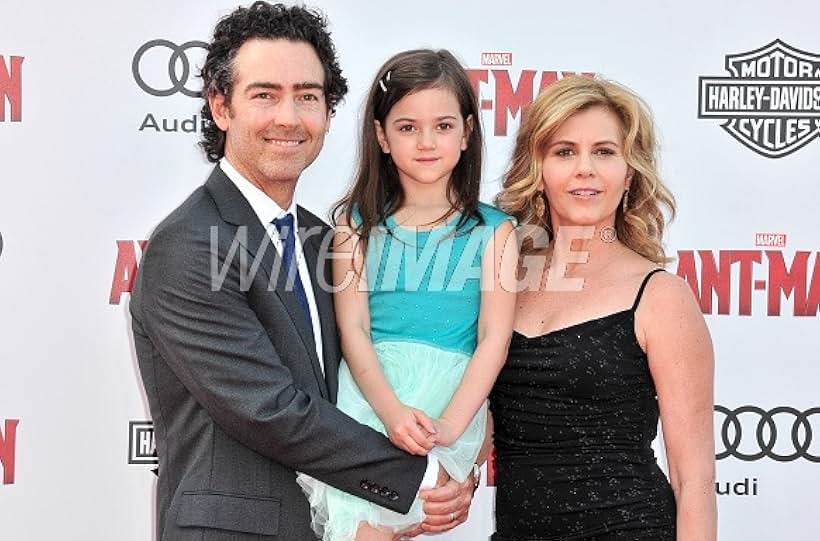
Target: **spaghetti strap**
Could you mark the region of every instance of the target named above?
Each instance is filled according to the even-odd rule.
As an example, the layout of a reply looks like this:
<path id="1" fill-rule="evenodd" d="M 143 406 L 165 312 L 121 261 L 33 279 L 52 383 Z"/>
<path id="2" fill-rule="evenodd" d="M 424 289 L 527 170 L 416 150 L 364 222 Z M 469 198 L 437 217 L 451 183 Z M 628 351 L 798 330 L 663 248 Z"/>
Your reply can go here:
<path id="1" fill-rule="evenodd" d="M 636 310 L 641 299 L 646 286 L 651 276 L 658 272 L 662 272 L 666 270 L 662 268 L 657 268 L 648 273 L 643 280 L 641 284 L 632 307 L 631 309 L 633 312 Z"/>

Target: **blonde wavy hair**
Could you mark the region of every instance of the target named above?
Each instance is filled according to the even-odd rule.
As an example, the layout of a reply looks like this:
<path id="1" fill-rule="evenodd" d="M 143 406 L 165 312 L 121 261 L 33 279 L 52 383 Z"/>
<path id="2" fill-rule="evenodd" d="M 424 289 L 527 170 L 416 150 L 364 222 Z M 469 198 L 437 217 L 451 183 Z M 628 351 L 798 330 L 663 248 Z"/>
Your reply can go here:
<path id="1" fill-rule="evenodd" d="M 672 260 L 665 255 L 662 239 L 667 220 L 663 212 L 665 207 L 671 220 L 675 214 L 675 199 L 659 176 L 655 130 L 648 107 L 639 96 L 622 85 L 609 81 L 580 76 L 571 76 L 549 85 L 526 110 L 518 133 L 510 167 L 505 175 L 502 190 L 496 198 L 496 204 L 504 211 L 516 217 L 519 224 L 542 227 L 552 239 L 549 203 L 543 190 L 542 165 L 547 142 L 563 122 L 575 114 L 591 107 L 602 106 L 611 111 L 620 119 L 624 137 L 623 154 L 626 162 L 633 172 L 628 195 L 626 213 L 619 204 L 615 224 L 618 239 L 625 245 L 645 258 L 662 265 Z M 536 198 L 544 198 L 545 208 L 544 216 L 539 218 L 534 211 Z M 526 241 L 522 245 L 522 252 L 533 251 Z"/>

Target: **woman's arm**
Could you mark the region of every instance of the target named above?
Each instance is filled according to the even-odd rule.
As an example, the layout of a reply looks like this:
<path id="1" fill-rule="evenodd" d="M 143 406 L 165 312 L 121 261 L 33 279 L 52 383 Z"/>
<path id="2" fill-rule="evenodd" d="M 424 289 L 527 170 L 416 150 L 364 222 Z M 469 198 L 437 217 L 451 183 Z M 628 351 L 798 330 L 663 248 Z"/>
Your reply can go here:
<path id="1" fill-rule="evenodd" d="M 505 221 L 499 225 L 485 248 L 482 258 L 480 311 L 478 325 L 477 347 L 470 361 L 459 386 L 441 417 L 437 443 L 447 446 L 451 444 L 461 435 L 488 395 L 505 361 L 512 332 L 516 294 L 516 270 L 518 258 L 518 247 L 512 223 Z"/>
<path id="2" fill-rule="evenodd" d="M 715 461 L 713 423 L 713 403 L 714 358 L 711 339 L 703 317 L 691 291 L 684 281 L 670 274 L 660 272 L 650 280 L 643 302 L 639 306 L 636 317 L 636 326 L 649 360 L 649 365 L 657 391 L 671 484 L 677 502 L 677 540 L 682 541 L 712 541 L 716 539 L 717 517 L 715 489 Z"/>
<path id="3" fill-rule="evenodd" d="M 431 433 L 436 430 L 431 420 L 421 411 L 406 406 L 399 401 L 393 389 L 387 381 L 379 363 L 370 336 L 370 320 L 367 281 L 358 237 L 350 226 L 339 226 L 334 237 L 333 276 L 336 319 L 340 334 L 343 355 L 358 386 L 385 426 L 392 442 L 397 446 L 413 454 L 424 455 L 435 445 Z"/>

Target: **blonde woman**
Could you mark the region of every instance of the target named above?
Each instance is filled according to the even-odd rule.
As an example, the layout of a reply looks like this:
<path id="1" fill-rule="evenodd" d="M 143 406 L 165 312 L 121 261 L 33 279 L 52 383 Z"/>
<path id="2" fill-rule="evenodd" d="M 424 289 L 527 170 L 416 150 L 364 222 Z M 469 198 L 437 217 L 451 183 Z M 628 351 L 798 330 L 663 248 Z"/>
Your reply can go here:
<path id="1" fill-rule="evenodd" d="M 713 353 L 709 333 L 692 293 L 681 279 L 661 269 L 668 260 L 661 245 L 666 214 L 674 215 L 674 198 L 658 177 L 655 133 L 646 105 L 628 89 L 611 82 L 573 76 L 549 86 L 528 109 L 518 135 L 511 165 L 497 200 L 499 207 L 531 230 L 543 232 L 524 239 L 519 277 L 526 286 L 519 294 L 508 360 L 491 394 L 497 458 L 497 541 L 538 540 L 708 540 L 716 539 L 713 431 Z M 651 447 L 661 418 L 670 478 L 660 470 Z"/>

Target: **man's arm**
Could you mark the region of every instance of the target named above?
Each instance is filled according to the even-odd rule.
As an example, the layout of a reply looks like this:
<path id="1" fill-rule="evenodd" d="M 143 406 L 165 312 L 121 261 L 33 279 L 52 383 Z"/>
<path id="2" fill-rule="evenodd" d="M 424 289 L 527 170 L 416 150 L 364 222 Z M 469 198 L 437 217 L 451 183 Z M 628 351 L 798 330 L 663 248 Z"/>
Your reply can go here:
<path id="1" fill-rule="evenodd" d="M 406 513 L 414 499 L 427 463 L 425 458 L 411 456 L 394 448 L 385 437 L 346 416 L 327 401 L 311 396 L 295 385 L 293 376 L 275 349 L 265 328 L 248 301 L 250 293 L 241 290 L 241 271 L 237 256 L 225 268 L 225 253 L 219 253 L 219 268 L 227 270 L 219 288 L 212 288 L 210 238 L 182 225 L 159 231 L 150 242 L 139 271 L 141 295 L 138 317 L 153 345 L 188 390 L 222 429 L 251 449 L 288 467 L 305 473 L 339 489 L 391 509 Z M 377 493 L 371 489 L 374 482 L 386 490 Z M 283 309 L 282 324 L 291 325 Z"/>

